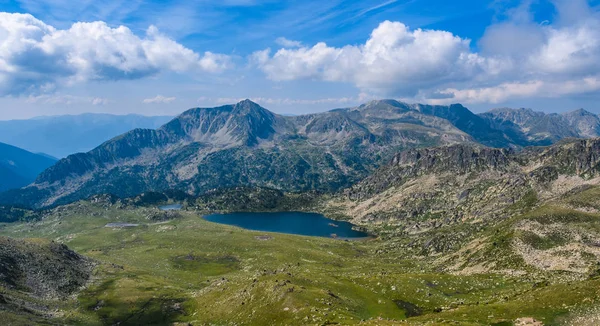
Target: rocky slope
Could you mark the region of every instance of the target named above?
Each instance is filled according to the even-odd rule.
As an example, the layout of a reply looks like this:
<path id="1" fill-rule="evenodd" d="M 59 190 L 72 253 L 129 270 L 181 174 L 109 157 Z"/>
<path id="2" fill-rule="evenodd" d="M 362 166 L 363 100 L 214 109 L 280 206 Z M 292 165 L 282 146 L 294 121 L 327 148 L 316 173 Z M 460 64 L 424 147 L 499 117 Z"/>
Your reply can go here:
<path id="1" fill-rule="evenodd" d="M 48 243 L 13 239 L 1 237 L 0 242 L 0 284 L 9 289 L 16 289 L 31 293 L 39 297 L 56 298 L 66 296 L 76 291 L 86 283 L 93 267 L 93 263 L 84 257 L 68 249 L 65 245 L 52 242 Z"/>
<path id="2" fill-rule="evenodd" d="M 0 203 L 43 207 L 67 203 L 101 193 L 109 193 L 122 197 L 133 196 L 144 192 L 176 189 L 197 196 L 213 189 L 243 187 L 265 187 L 291 192 L 317 191 L 334 192 L 354 184 L 374 171 L 396 153 L 406 149 L 453 144 L 478 144 L 497 147 L 516 147 L 530 143 L 528 139 L 515 138 L 507 128 L 496 127 L 485 118 L 474 114 L 461 105 L 435 106 L 402 103 L 394 100 L 373 101 L 355 108 L 339 109 L 324 113 L 290 117 L 277 115 L 246 99 L 238 104 L 212 108 L 197 108 L 185 112 L 157 130 L 136 129 L 113 139 L 89 152 L 69 156 L 47 170 L 30 187 L 0 195 Z M 583 130 L 591 129 L 573 121 Z"/>
<path id="3" fill-rule="evenodd" d="M 346 191 L 339 201 L 356 220 L 389 221 L 396 223 L 404 221 L 419 229 L 417 221 L 434 224 L 438 217 L 442 217 L 448 222 L 470 221 L 509 215 L 506 210 L 513 208 L 522 200 L 529 198 L 544 199 L 554 198 L 580 186 L 598 183 L 600 174 L 600 138 L 584 140 L 575 140 L 548 147 L 530 148 L 520 151 L 508 149 L 495 149 L 478 146 L 461 144 L 436 148 L 412 149 L 396 154 L 391 162 Z"/>
<path id="4" fill-rule="evenodd" d="M 396 155 L 390 163 L 338 196 L 324 202 L 321 210 L 333 216 L 349 217 L 356 223 L 371 229 L 388 242 L 381 251 L 437 258 L 433 261 L 440 269 L 455 273 L 503 272 L 508 273 L 568 272 L 579 277 L 594 276 L 598 269 L 600 235 L 598 227 L 600 214 L 597 197 L 600 187 L 600 138 L 584 140 L 573 140 L 548 147 L 529 148 L 522 151 L 489 148 L 462 144 L 435 148 L 407 150 Z"/>
<path id="5" fill-rule="evenodd" d="M 89 280 L 95 263 L 71 250 L 66 245 L 44 240 L 23 240 L 0 237 L 0 320 L 9 325 L 19 325 L 44 324 L 49 323 L 47 319 L 55 313 L 63 300 L 81 289 Z"/>
<path id="6" fill-rule="evenodd" d="M 0 143 L 0 191 L 23 187 L 34 181 L 37 176 L 44 170 L 54 164 L 56 160 L 43 155 L 35 154 L 7 144 Z"/>

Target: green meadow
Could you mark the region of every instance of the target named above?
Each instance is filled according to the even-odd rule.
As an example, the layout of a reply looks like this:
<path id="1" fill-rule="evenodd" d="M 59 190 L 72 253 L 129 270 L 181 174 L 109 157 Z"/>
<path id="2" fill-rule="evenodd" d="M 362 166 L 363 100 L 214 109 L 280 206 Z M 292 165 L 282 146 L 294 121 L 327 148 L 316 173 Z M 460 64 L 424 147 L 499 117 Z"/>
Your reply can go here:
<path id="1" fill-rule="evenodd" d="M 519 317 L 533 317 L 549 325 L 560 324 L 597 304 L 600 297 L 600 279 L 592 277 L 585 280 L 544 282 L 528 277 L 494 274 L 452 275 L 436 271 L 431 258 L 404 255 L 401 250 L 381 252 L 386 242 L 378 238 L 356 241 L 255 232 L 204 221 L 198 213 L 182 211 L 179 218 L 164 222 L 153 222 L 147 219 L 148 209 L 124 209 L 102 208 L 83 202 L 74 212 L 57 213 L 40 221 L 2 225 L 0 235 L 21 238 L 40 238 L 61 242 L 98 263 L 91 282 L 80 294 L 61 303 L 61 313 L 53 317 L 59 323 L 82 325 L 162 325 L 179 323 L 197 325 L 252 325 L 281 324 L 294 325 L 363 324 L 367 325 L 396 324 L 443 324 L 448 323 L 464 325 L 510 325 Z M 131 228 L 110 228 L 104 226 L 111 222 L 140 224 Z M 0 312 L 6 318 L 18 322 L 18 316 Z"/>

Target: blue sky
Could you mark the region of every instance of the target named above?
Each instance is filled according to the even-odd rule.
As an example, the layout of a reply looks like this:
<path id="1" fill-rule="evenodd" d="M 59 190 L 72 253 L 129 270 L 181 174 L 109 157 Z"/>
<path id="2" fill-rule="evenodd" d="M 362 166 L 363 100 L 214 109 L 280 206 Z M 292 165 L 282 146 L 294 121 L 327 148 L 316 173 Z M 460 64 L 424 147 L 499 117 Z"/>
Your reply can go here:
<path id="1" fill-rule="evenodd" d="M 0 71 L 0 119 L 24 118 L 41 115 L 74 114 L 85 112 L 136 113 L 148 115 L 178 113 L 190 107 L 218 105 L 249 97 L 275 112 L 299 114 L 355 105 L 377 98 L 394 98 L 411 102 L 442 104 L 460 102 L 478 112 L 501 106 L 528 107 L 549 112 L 564 111 L 582 107 L 600 114 L 600 31 L 599 0 L 461 0 L 285 1 L 256 0 L 138 1 L 0 0 Z"/>

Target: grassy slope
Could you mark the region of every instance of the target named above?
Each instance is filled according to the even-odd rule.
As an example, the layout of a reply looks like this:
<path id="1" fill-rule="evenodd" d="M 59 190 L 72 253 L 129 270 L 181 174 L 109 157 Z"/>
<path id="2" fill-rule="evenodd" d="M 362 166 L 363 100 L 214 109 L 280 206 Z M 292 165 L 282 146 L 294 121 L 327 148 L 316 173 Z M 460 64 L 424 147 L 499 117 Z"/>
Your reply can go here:
<path id="1" fill-rule="evenodd" d="M 206 222 L 193 213 L 183 213 L 183 218 L 160 224 L 153 224 L 145 219 L 146 213 L 143 209 L 132 211 L 101 208 L 86 204 L 74 212 L 27 224 L 10 224 L 0 228 L 0 234 L 13 237 L 46 238 L 64 242 L 71 248 L 103 263 L 96 271 L 95 280 L 89 288 L 80 294 L 78 301 L 65 302 L 65 313 L 57 317 L 59 321 L 71 324 L 94 325 L 120 323 L 124 325 L 188 322 L 195 324 L 314 324 L 339 323 L 392 324 L 404 319 L 409 324 L 438 323 L 450 320 L 466 325 L 485 325 L 512 321 L 520 317 L 534 317 L 548 324 L 559 323 L 575 313 L 597 305 L 600 298 L 600 279 L 593 278 L 583 281 L 545 283 L 541 286 L 532 278 L 495 275 L 454 276 L 437 272 L 429 260 L 405 256 L 399 251 L 377 254 L 386 244 L 379 240 L 355 242 L 277 234 L 270 240 L 257 240 L 255 236 L 265 234 Z M 130 229 L 112 229 L 103 227 L 107 222 L 142 222 L 141 227 Z M 406 319 L 407 315 L 415 315 L 420 309 L 422 315 Z"/>

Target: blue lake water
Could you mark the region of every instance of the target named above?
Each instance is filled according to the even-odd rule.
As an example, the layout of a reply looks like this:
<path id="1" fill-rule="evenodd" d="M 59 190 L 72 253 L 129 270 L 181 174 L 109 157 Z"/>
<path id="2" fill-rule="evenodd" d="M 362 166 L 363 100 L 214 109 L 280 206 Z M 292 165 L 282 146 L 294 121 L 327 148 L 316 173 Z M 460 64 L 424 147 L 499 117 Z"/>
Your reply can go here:
<path id="1" fill-rule="evenodd" d="M 364 238 L 369 236 L 366 232 L 357 231 L 352 229 L 353 225 L 347 222 L 331 220 L 320 214 L 312 213 L 288 212 L 279 212 L 275 213 L 245 213 L 215 214 L 204 216 L 204 219 L 211 222 L 236 226 L 251 230 L 292 234 L 309 236 L 330 237 L 334 236 L 340 238 Z"/>
<path id="2" fill-rule="evenodd" d="M 164 211 L 179 210 L 181 210 L 182 206 L 181 204 L 172 204 L 170 205 L 166 205 L 158 208 Z"/>

